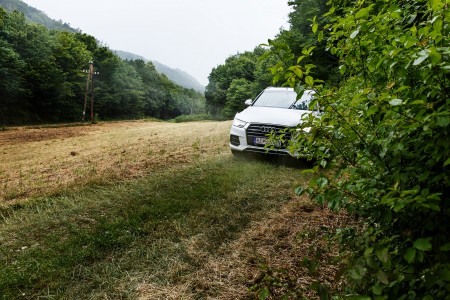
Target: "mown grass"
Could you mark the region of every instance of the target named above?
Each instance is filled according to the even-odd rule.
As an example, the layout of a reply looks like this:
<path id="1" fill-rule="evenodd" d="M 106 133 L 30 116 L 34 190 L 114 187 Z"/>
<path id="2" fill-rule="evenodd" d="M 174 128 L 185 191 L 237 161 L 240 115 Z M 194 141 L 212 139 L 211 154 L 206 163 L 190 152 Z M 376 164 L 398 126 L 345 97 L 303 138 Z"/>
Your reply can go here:
<path id="1" fill-rule="evenodd" d="M 227 157 L 198 163 L 187 167 L 157 172 L 147 177 L 132 181 L 98 185 L 91 184 L 77 191 L 64 192 L 48 197 L 35 198 L 25 203 L 2 208 L 0 227 L 0 292 L 3 299 L 33 299 L 40 298 L 75 299 L 104 299 L 135 298 L 138 285 L 144 282 L 162 286 L 174 284 L 200 269 L 206 259 L 220 247 L 236 238 L 254 220 L 263 218 L 293 197 L 292 177 L 297 174 L 298 170 L 257 162 L 247 163 Z M 199 294 L 206 293 L 200 289 Z"/>

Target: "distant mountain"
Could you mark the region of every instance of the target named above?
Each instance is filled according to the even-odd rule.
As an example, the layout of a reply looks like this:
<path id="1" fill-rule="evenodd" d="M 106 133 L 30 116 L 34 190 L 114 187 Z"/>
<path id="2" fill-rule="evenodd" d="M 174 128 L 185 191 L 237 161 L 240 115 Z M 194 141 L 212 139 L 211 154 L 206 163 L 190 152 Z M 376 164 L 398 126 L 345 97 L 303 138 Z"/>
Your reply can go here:
<path id="1" fill-rule="evenodd" d="M 157 71 L 164 74 L 171 80 L 180 85 L 184 87 L 191 88 L 202 93 L 205 91 L 205 87 L 198 82 L 194 77 L 182 70 L 178 69 L 174 69 L 167 66 L 157 61 L 152 61 Z"/>
<path id="2" fill-rule="evenodd" d="M 191 88 L 197 91 L 202 93 L 205 91 L 205 87 L 198 82 L 195 78 L 183 70 L 177 69 L 172 68 L 157 61 L 151 60 L 158 72 L 164 74 L 172 81 L 183 87 L 187 88 Z M 118 50 L 113 50 L 117 55 L 123 59 L 134 60 L 141 59 L 145 61 L 149 60 L 141 56 L 129 52 Z"/>
<path id="3" fill-rule="evenodd" d="M 120 50 L 113 50 L 119 57 L 125 60 L 125 59 L 130 60 L 138 60 L 140 59 L 145 61 L 145 62 L 149 61 L 148 59 L 142 56 L 132 53 Z"/>
<path id="4" fill-rule="evenodd" d="M 23 2 L 19 0 L 0 0 L 0 6 L 4 8 L 8 11 L 12 12 L 16 10 L 22 12 L 29 21 L 43 25 L 50 29 L 61 30 L 73 32 L 79 31 L 72 28 L 68 23 L 64 23 L 60 20 L 56 21 L 50 18 L 43 12 L 35 8 L 30 6 Z"/>

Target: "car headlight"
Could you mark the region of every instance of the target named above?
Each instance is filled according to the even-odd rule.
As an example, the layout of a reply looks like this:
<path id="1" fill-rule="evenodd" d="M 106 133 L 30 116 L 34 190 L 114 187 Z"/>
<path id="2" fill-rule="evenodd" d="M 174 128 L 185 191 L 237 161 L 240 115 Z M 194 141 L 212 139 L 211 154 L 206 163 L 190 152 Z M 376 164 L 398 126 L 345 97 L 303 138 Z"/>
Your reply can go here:
<path id="1" fill-rule="evenodd" d="M 244 128 L 247 124 L 248 123 L 239 119 L 235 118 L 233 121 L 233 126 L 240 128 Z"/>

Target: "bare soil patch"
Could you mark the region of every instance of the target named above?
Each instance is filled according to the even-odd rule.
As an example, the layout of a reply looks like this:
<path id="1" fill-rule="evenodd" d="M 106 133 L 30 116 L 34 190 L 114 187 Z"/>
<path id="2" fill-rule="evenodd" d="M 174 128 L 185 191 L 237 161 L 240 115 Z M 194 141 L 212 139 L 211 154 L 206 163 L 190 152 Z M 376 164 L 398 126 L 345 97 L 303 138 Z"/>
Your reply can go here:
<path id="1" fill-rule="evenodd" d="M 22 200 L 34 195 L 43 195 L 76 185 L 105 180 L 135 178 L 153 171 L 172 167 L 213 156 L 228 153 L 228 133 L 231 122 L 206 122 L 176 123 L 136 121 L 134 122 L 115 122 L 86 126 L 46 128 L 14 128 L 0 132 L 0 203 Z"/>
<path id="2" fill-rule="evenodd" d="M 69 127 L 71 126 L 59 127 L 17 127 L 11 128 L 0 133 L 0 145 L 12 145 L 25 143 L 36 142 L 55 139 L 62 139 L 75 137 L 87 134 L 94 131 L 100 127 L 98 126 L 92 126 L 87 125 L 83 126 L 77 126 Z"/>

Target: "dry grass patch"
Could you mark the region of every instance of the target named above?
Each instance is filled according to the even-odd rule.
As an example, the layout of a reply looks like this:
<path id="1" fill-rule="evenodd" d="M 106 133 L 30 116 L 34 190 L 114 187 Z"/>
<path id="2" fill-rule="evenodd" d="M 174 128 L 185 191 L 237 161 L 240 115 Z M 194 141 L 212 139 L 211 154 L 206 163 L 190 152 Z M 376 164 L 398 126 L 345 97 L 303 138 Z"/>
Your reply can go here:
<path id="1" fill-rule="evenodd" d="M 335 292 L 341 288 L 342 281 L 338 277 L 342 262 L 336 261 L 338 250 L 336 245 L 327 241 L 327 235 L 332 234 L 339 228 L 345 227 L 354 222 L 344 213 L 337 213 L 321 207 L 302 197 L 297 197 L 292 201 L 288 202 L 278 211 L 274 212 L 266 219 L 254 222 L 249 229 L 243 232 L 238 239 L 221 247 L 216 255 L 209 256 L 203 268 L 194 274 L 189 274 L 175 286 L 161 286 L 153 284 L 141 284 L 138 290 L 141 299 L 238 299 L 259 298 L 259 293 L 264 287 L 270 285 L 263 281 L 269 277 L 277 278 L 284 287 L 271 286 L 270 291 L 274 299 L 278 299 L 288 291 L 287 286 L 298 293 L 288 299 L 305 298 L 318 298 L 317 292 L 310 286 L 315 282 L 319 282 L 328 286 Z M 203 256 L 201 237 L 196 236 L 185 242 L 193 256 Z M 317 265 L 311 265 L 314 260 Z"/>
<path id="2" fill-rule="evenodd" d="M 16 128 L 0 132 L 0 202 L 22 200 L 34 195 L 48 194 L 57 190 L 91 182 L 118 179 L 136 178 L 153 171 L 172 167 L 228 153 L 228 133 L 231 122 L 203 122 L 181 123 L 153 122 L 135 121 L 137 122 L 119 122 L 103 123 L 93 126 L 84 126 L 53 128 Z"/>

